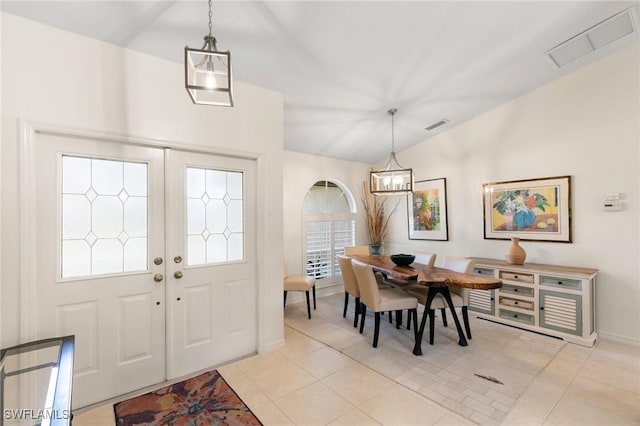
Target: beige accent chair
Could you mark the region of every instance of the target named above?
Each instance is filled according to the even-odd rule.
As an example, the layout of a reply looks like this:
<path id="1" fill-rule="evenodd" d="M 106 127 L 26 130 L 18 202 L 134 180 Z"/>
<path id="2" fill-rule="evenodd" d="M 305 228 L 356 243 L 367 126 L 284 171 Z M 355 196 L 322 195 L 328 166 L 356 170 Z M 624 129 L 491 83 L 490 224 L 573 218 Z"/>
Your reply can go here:
<path id="1" fill-rule="evenodd" d="M 370 255 L 370 253 L 369 246 L 346 246 L 344 247 L 345 253 L 345 255 L 349 256 L 350 255 L 361 255 L 366 256 Z"/>
<path id="2" fill-rule="evenodd" d="M 360 329 L 360 333 L 364 333 L 363 332 L 367 306 L 375 313 L 375 323 L 373 343 L 373 347 L 377 347 L 379 334 L 380 322 L 380 313 L 384 311 L 396 311 L 396 326 L 398 329 L 402 318 L 401 313 L 405 309 L 409 311 L 409 317 L 413 317 L 414 329 L 417 330 L 417 299 L 397 289 L 379 289 L 378 285 L 371 266 L 352 259 L 352 267 L 357 281 L 360 294 L 360 314 L 361 318 Z"/>
<path id="3" fill-rule="evenodd" d="M 355 309 L 354 322 L 353 326 L 356 328 L 360 310 L 360 293 L 357 281 L 352 267 L 351 258 L 338 255 L 337 257 L 340 268 L 345 290 L 345 297 L 343 315 L 344 319 L 346 316 L 348 306 L 349 294 L 355 298 Z M 390 288 L 389 286 L 384 284 L 379 281 L 377 275 L 376 278 L 379 289 L 386 289 Z"/>
<path id="4" fill-rule="evenodd" d="M 468 338 L 472 339 L 470 328 L 468 315 L 469 293 L 469 289 L 453 285 L 449 285 L 449 289 L 454 307 L 461 307 L 465 330 Z M 440 309 L 443 316 L 443 324 L 447 327 L 446 315 L 445 310 L 448 306 L 445 299 L 441 294 L 437 294 L 432 301 L 428 314 L 430 321 L 430 344 L 433 345 L 434 339 L 435 315 L 435 309 Z M 473 271 L 474 264 L 473 260 L 454 257 L 445 257 L 443 268 L 470 275 Z M 404 288 L 404 291 L 417 298 L 420 304 L 425 305 L 427 298 L 427 288 L 423 286 L 412 286 Z"/>
<path id="5" fill-rule="evenodd" d="M 286 308 L 286 300 L 288 291 L 304 291 L 306 295 L 306 299 L 308 318 L 311 319 L 311 315 L 309 291 L 311 290 L 313 294 L 313 303 L 314 311 L 316 308 L 316 290 L 315 286 L 316 282 L 316 278 L 311 276 L 299 275 L 288 275 L 288 272 L 286 264 L 284 266 L 285 276 L 283 280 L 284 298 L 284 305 Z"/>

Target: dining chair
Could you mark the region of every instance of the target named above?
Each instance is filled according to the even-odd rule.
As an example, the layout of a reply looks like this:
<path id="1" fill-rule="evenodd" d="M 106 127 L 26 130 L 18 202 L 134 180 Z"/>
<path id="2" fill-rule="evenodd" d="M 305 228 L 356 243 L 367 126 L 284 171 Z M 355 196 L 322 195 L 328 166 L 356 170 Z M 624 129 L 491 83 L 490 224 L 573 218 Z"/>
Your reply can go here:
<path id="1" fill-rule="evenodd" d="M 309 292 L 311 289 L 313 296 L 313 308 L 316 309 L 316 290 L 315 286 L 316 282 L 316 278 L 311 276 L 301 275 L 288 275 L 288 270 L 285 262 L 284 269 L 285 275 L 283 279 L 284 299 L 284 305 L 286 308 L 286 300 L 288 291 L 304 291 L 306 295 L 306 299 L 308 318 L 311 319 L 310 298 Z"/>
<path id="2" fill-rule="evenodd" d="M 366 256 L 370 255 L 370 253 L 369 246 L 363 245 L 365 246 L 346 246 L 344 247 L 345 253 L 345 255 L 349 256 L 350 255 L 362 255 Z"/>
<path id="3" fill-rule="evenodd" d="M 380 313 L 386 311 L 396 311 L 396 326 L 398 329 L 401 322 L 401 312 L 406 309 L 410 318 L 413 318 L 414 330 L 417 330 L 417 306 L 418 302 L 416 298 L 407 294 L 400 290 L 391 288 L 385 289 L 379 289 L 378 285 L 371 266 L 363 263 L 356 260 L 352 260 L 352 266 L 356 279 L 360 293 L 360 315 L 361 319 L 360 328 L 360 333 L 363 333 L 367 307 L 375 313 L 375 323 L 373 343 L 373 347 L 377 347 L 379 335 L 380 321 Z"/>
<path id="4" fill-rule="evenodd" d="M 468 315 L 469 293 L 469 289 L 453 285 L 449 285 L 449 289 L 454 307 L 461 307 L 465 330 L 468 338 L 472 339 Z M 441 309 L 444 327 L 448 326 L 446 318 L 446 314 L 447 302 L 441 294 L 437 294 L 432 301 L 429 311 L 424 313 L 429 315 L 430 325 L 430 344 L 433 345 L 434 339 L 435 317 L 435 309 Z M 473 260 L 454 257 L 445 257 L 442 267 L 457 272 L 468 274 L 472 273 L 474 264 Z M 426 305 L 428 287 L 415 285 L 402 289 L 407 293 L 417 298 L 419 303 L 423 305 Z"/>

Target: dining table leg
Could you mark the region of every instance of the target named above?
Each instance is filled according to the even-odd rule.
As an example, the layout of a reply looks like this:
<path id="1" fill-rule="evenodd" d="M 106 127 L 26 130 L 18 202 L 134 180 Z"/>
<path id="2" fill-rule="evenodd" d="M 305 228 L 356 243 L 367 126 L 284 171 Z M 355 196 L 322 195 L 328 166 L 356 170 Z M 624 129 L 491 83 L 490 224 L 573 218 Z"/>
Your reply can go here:
<path id="1" fill-rule="evenodd" d="M 442 294 L 452 313 L 459 337 L 459 346 L 468 346 L 468 344 L 455 310 L 448 286 L 437 287 L 435 286 L 428 286 L 427 298 L 423 315 L 419 329 L 415 334 L 415 343 L 413 351 L 413 354 L 417 356 L 422 355 L 421 345 L 425 327 L 426 325 L 426 319 L 429 313 L 432 301 L 437 294 Z"/>

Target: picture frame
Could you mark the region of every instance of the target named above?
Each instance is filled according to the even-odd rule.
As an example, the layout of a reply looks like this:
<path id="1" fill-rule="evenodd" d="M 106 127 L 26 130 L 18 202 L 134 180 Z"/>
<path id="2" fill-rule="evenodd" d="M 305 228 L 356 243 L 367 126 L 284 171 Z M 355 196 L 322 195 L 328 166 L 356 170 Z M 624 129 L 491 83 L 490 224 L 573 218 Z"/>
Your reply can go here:
<path id="1" fill-rule="evenodd" d="M 436 179 L 424 180 L 414 182 L 413 192 L 407 196 L 408 234 L 410 240 L 427 240 L 448 241 L 447 199 L 446 196 L 446 178 L 440 178 Z"/>
<path id="2" fill-rule="evenodd" d="M 485 183 L 483 187 L 483 204 L 484 238 L 504 240 L 517 237 L 524 241 L 538 241 L 572 243 L 571 216 L 571 176 L 558 176 L 534 179 Z"/>

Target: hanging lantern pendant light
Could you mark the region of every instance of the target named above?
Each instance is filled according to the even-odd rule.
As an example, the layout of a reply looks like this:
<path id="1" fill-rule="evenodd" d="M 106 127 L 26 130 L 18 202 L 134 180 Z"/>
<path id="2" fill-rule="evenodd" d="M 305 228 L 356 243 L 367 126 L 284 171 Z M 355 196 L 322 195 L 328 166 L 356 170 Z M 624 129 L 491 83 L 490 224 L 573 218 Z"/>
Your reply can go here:
<path id="1" fill-rule="evenodd" d="M 192 49 L 185 45 L 185 86 L 192 100 L 196 104 L 223 106 L 233 106 L 233 87 L 230 51 L 222 52 L 217 50 L 216 39 L 212 33 L 212 0 L 209 0 L 209 33 L 204 36 L 204 46 L 200 49 Z"/>
<path id="2" fill-rule="evenodd" d="M 394 116 L 398 109 L 389 109 L 388 114 L 391 115 L 392 127 L 392 145 L 389 160 L 384 168 L 380 170 L 370 172 L 370 192 L 374 194 L 389 195 L 397 195 L 409 193 L 413 192 L 413 173 L 412 169 L 405 169 L 398 163 L 395 152 L 394 121 Z"/>

